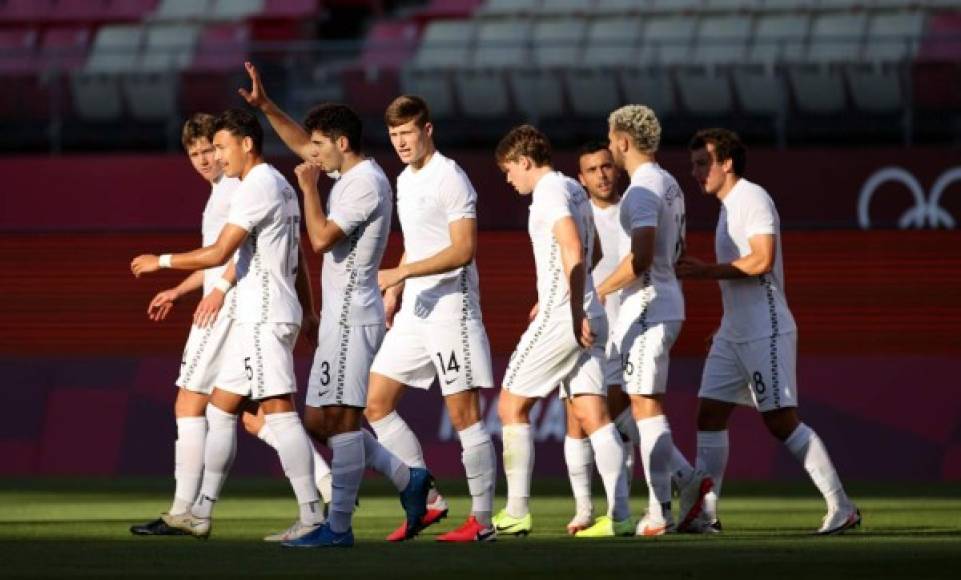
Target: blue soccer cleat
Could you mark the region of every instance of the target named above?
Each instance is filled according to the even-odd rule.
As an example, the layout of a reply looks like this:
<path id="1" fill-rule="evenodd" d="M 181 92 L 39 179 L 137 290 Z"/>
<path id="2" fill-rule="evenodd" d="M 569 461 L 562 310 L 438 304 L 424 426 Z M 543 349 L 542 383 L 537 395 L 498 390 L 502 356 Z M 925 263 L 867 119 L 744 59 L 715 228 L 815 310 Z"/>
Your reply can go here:
<path id="1" fill-rule="evenodd" d="M 405 539 L 410 539 L 416 536 L 425 526 L 422 521 L 427 511 L 427 499 L 434 478 L 426 469 L 411 467 L 410 472 L 410 479 L 408 484 L 400 494 L 400 500 L 406 515 L 406 522 Z"/>
<path id="2" fill-rule="evenodd" d="M 351 527 L 346 532 L 338 533 L 333 531 L 330 527 L 329 523 L 326 523 L 315 530 L 299 538 L 283 542 L 281 546 L 292 548 L 325 548 L 329 547 L 340 548 L 352 547 L 354 544 L 354 536 Z"/>

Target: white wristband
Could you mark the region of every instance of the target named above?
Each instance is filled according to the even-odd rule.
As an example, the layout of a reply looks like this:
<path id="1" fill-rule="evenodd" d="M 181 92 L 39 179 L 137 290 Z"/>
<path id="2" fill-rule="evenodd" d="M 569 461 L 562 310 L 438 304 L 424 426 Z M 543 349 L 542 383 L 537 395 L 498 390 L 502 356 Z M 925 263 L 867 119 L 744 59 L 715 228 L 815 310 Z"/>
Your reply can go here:
<path id="1" fill-rule="evenodd" d="M 171 268 L 172 254 L 164 254 L 159 256 L 158 263 L 159 268 L 165 269 L 166 268 Z"/>
<path id="2" fill-rule="evenodd" d="M 215 284 L 215 288 L 220 290 L 225 294 L 232 288 L 232 284 L 227 280 L 221 277 Z"/>

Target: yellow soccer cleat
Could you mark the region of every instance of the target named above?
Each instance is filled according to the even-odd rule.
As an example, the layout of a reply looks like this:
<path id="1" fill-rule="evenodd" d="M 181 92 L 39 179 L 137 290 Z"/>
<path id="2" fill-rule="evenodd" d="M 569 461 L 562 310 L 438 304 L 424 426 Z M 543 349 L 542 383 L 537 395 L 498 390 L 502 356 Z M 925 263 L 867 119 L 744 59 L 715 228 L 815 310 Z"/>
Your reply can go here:
<path id="1" fill-rule="evenodd" d="M 605 515 L 598 518 L 593 526 L 575 533 L 575 537 L 582 538 L 593 538 L 623 536 L 633 536 L 635 532 L 635 523 L 629 518 L 619 521 L 615 521 L 609 516 Z"/>
<path id="2" fill-rule="evenodd" d="M 530 513 L 520 518 L 516 518 L 510 515 L 505 508 L 503 509 L 492 518 L 492 523 L 498 535 L 503 535 L 526 536 L 532 532 L 532 518 Z"/>

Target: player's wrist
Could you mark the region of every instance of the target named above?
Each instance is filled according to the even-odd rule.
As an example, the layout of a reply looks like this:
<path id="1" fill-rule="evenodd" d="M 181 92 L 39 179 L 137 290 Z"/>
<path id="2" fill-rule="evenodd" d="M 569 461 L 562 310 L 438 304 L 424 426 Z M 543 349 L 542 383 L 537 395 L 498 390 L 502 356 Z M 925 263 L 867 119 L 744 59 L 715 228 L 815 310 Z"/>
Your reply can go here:
<path id="1" fill-rule="evenodd" d="M 220 291 L 225 295 L 234 285 L 228 280 L 224 278 L 219 278 L 214 286 L 215 289 Z"/>
<path id="2" fill-rule="evenodd" d="M 168 269 L 172 267 L 172 254 L 163 254 L 158 257 L 158 267 L 162 269 Z"/>

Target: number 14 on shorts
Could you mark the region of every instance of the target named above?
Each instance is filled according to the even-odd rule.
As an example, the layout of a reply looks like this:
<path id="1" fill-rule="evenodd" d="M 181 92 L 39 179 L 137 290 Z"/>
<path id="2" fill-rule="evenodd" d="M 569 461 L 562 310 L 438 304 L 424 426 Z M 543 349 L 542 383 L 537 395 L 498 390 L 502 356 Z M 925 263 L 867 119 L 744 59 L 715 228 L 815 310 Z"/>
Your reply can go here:
<path id="1" fill-rule="evenodd" d="M 439 362 L 438 366 L 445 381 L 448 385 L 456 381 L 456 376 L 460 371 L 460 366 L 456 358 L 456 353 L 452 349 L 446 363 L 443 352 L 437 352 L 436 356 Z M 448 372 L 450 372 L 453 376 L 448 379 Z"/>

